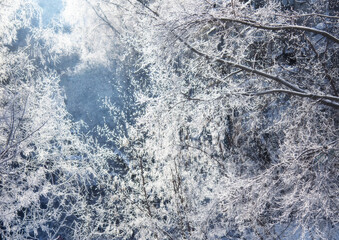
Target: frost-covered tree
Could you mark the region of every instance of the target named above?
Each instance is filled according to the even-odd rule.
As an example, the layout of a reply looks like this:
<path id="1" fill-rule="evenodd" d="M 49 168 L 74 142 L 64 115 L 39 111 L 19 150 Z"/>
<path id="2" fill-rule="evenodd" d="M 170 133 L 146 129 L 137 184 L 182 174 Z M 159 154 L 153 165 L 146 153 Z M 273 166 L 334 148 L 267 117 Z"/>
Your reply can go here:
<path id="1" fill-rule="evenodd" d="M 300 2 L 284 1 L 258 1 L 156 0 L 152 1 L 132 0 L 66 0 L 60 23 L 56 22 L 48 29 L 40 28 L 30 29 L 32 19 L 39 19 L 39 7 L 26 1 L 16 1 L 12 6 L 6 0 L 0 3 L 7 8 L 0 26 L 1 51 L 0 194 L 0 237 L 16 239 L 42 238 L 89 239 L 221 239 L 225 238 L 264 239 L 335 239 L 338 234 L 338 133 L 338 11 L 332 1 L 321 0 Z M 103 148 L 90 139 L 86 142 L 79 134 L 78 125 L 71 123 L 58 83 L 60 77 L 50 69 L 50 64 L 65 54 L 77 54 L 82 63 L 78 70 L 97 64 L 108 66 L 113 62 L 118 65 L 131 65 L 130 78 L 139 105 L 138 112 L 128 112 L 137 117 L 136 123 L 123 125 L 125 136 L 102 126 L 99 130 L 101 134 L 127 154 L 119 154 L 126 167 L 119 176 L 108 163 L 117 157 L 111 150 Z M 28 27 L 27 39 L 24 45 L 13 48 L 17 30 Z M 104 104 L 113 114 L 117 112 L 116 106 L 108 100 Z"/>
<path id="2" fill-rule="evenodd" d="M 218 239 L 226 236 L 266 239 L 314 238 L 333 239 L 338 235 L 338 218 L 336 214 L 338 206 L 338 174 L 335 170 L 338 164 L 338 43 L 338 16 L 335 7 L 330 1 L 281 2 L 276 1 L 86 1 L 93 14 L 102 25 L 97 25 L 98 34 L 104 43 L 110 34 L 116 36 L 125 51 L 132 49 L 140 54 L 139 67 L 148 72 L 149 84 L 147 90 L 137 93 L 140 106 L 146 106 L 143 115 L 139 117 L 136 125 L 130 127 L 129 136 L 121 142 L 129 146 L 131 160 L 128 173 L 124 178 L 121 199 L 126 198 L 124 221 L 119 225 L 121 233 L 143 239 Z"/>
<path id="3" fill-rule="evenodd" d="M 89 137 L 82 137 L 79 131 L 79 124 L 74 124 L 66 110 L 63 94 L 59 85 L 59 75 L 51 67 L 57 56 L 49 49 L 44 36 L 48 36 L 45 29 L 40 26 L 40 14 L 41 10 L 35 1 L 23 1 L 0 1 L 0 141 L 0 239 L 92 239 L 99 238 L 104 233 L 103 226 L 114 220 L 114 206 L 109 207 L 108 211 L 109 200 L 102 201 L 106 196 L 110 199 L 109 194 L 103 195 L 104 190 L 112 183 L 111 176 L 108 172 L 107 160 L 115 158 L 111 150 L 102 148 L 93 140 Z M 107 215 L 111 216 L 108 220 Z"/>

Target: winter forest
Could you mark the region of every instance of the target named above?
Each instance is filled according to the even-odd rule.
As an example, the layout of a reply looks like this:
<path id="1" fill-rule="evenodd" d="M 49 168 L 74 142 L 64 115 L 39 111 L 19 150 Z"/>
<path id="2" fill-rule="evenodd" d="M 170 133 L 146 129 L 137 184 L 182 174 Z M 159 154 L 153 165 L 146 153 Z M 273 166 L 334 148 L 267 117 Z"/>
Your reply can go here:
<path id="1" fill-rule="evenodd" d="M 259 239 L 296 240 L 339 240 L 339 0 L 0 0 L 0 240 L 157 240 L 246 240 Z"/>

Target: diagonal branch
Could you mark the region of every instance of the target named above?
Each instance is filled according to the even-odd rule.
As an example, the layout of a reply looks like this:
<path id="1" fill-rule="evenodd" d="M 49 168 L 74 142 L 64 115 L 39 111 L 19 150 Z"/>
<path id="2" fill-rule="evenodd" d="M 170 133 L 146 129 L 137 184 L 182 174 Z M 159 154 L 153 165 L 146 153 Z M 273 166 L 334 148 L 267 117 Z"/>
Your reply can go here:
<path id="1" fill-rule="evenodd" d="M 161 16 L 158 14 L 160 13 L 158 13 L 150 8 L 150 7 L 146 5 L 144 1 L 140 0 L 137 0 L 137 2 L 138 2 L 144 7 L 150 11 L 157 17 Z"/>
<path id="2" fill-rule="evenodd" d="M 195 48 L 177 34 L 175 32 L 171 31 L 172 34 L 189 49 L 193 52 L 202 57 L 203 57 L 209 61 L 213 62 L 217 62 L 223 64 L 232 66 L 240 69 L 245 71 L 245 72 L 257 74 L 257 75 L 270 79 L 291 89 L 295 92 L 299 93 L 304 94 L 304 97 L 307 97 L 307 95 L 311 96 L 315 96 L 315 94 L 308 93 L 301 89 L 297 86 L 284 79 L 279 77 L 259 70 L 237 63 L 218 58 L 214 58 L 207 54 Z M 327 99 L 320 98 L 320 102 L 324 104 L 338 109 L 339 107 L 339 103 L 332 102 L 332 101 L 328 98 L 333 97 L 333 99 L 337 99 L 333 96 L 328 96 Z"/>

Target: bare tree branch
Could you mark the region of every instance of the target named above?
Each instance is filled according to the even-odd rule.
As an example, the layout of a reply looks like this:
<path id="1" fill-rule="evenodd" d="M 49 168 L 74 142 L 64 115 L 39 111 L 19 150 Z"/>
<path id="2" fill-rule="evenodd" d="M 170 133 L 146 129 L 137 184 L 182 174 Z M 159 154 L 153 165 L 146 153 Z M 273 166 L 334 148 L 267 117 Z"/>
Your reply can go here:
<path id="1" fill-rule="evenodd" d="M 286 30 L 301 31 L 305 31 L 314 33 L 322 35 L 327 38 L 338 44 L 339 44 L 339 39 L 331 34 L 325 31 L 313 28 L 303 26 L 295 25 L 263 25 L 259 23 L 247 20 L 244 20 L 232 18 L 222 18 L 212 17 L 211 21 L 229 22 L 233 22 L 242 24 L 260 29 L 276 31 L 277 30 Z"/>
<path id="2" fill-rule="evenodd" d="M 312 16 L 319 17 L 328 18 L 335 19 L 339 19 L 339 17 L 337 16 L 333 16 L 322 14 L 314 13 L 310 13 L 312 14 L 304 14 L 289 16 L 290 17 L 305 17 Z"/>
<path id="3" fill-rule="evenodd" d="M 297 86 L 284 79 L 262 71 L 260 70 L 254 69 L 238 63 L 236 63 L 222 59 L 213 57 L 196 49 L 188 43 L 178 35 L 172 31 L 170 32 L 181 42 L 193 52 L 202 57 L 203 57 L 212 62 L 217 62 L 223 64 L 232 66 L 240 69 L 245 71 L 249 73 L 253 73 L 266 78 L 270 79 L 287 87 L 297 92 L 312 96 L 314 96 L 314 94 L 308 93 L 301 89 Z M 324 104 L 335 108 L 339 108 L 339 104 L 333 102 L 326 99 L 320 99 L 320 101 Z"/>
<path id="4" fill-rule="evenodd" d="M 283 89 L 271 89 L 273 90 L 269 90 L 260 92 L 244 93 L 244 95 L 254 95 L 258 96 L 262 95 L 278 93 L 285 93 L 302 97 L 305 97 L 313 99 L 326 99 L 335 101 L 339 101 L 339 97 L 326 95 L 320 95 L 308 93 L 303 93 L 296 91 L 289 90 Z"/>

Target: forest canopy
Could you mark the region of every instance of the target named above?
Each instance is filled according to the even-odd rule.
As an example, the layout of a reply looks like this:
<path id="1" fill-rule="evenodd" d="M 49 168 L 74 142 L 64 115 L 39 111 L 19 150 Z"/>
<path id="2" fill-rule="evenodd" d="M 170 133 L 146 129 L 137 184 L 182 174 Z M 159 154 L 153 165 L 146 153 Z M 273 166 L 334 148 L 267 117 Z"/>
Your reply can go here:
<path id="1" fill-rule="evenodd" d="M 337 239 L 339 232 L 338 206 L 339 202 L 338 142 L 339 104 L 339 6 L 335 0 L 129 0 L 0 0 L 0 239 L 289 239 Z"/>

